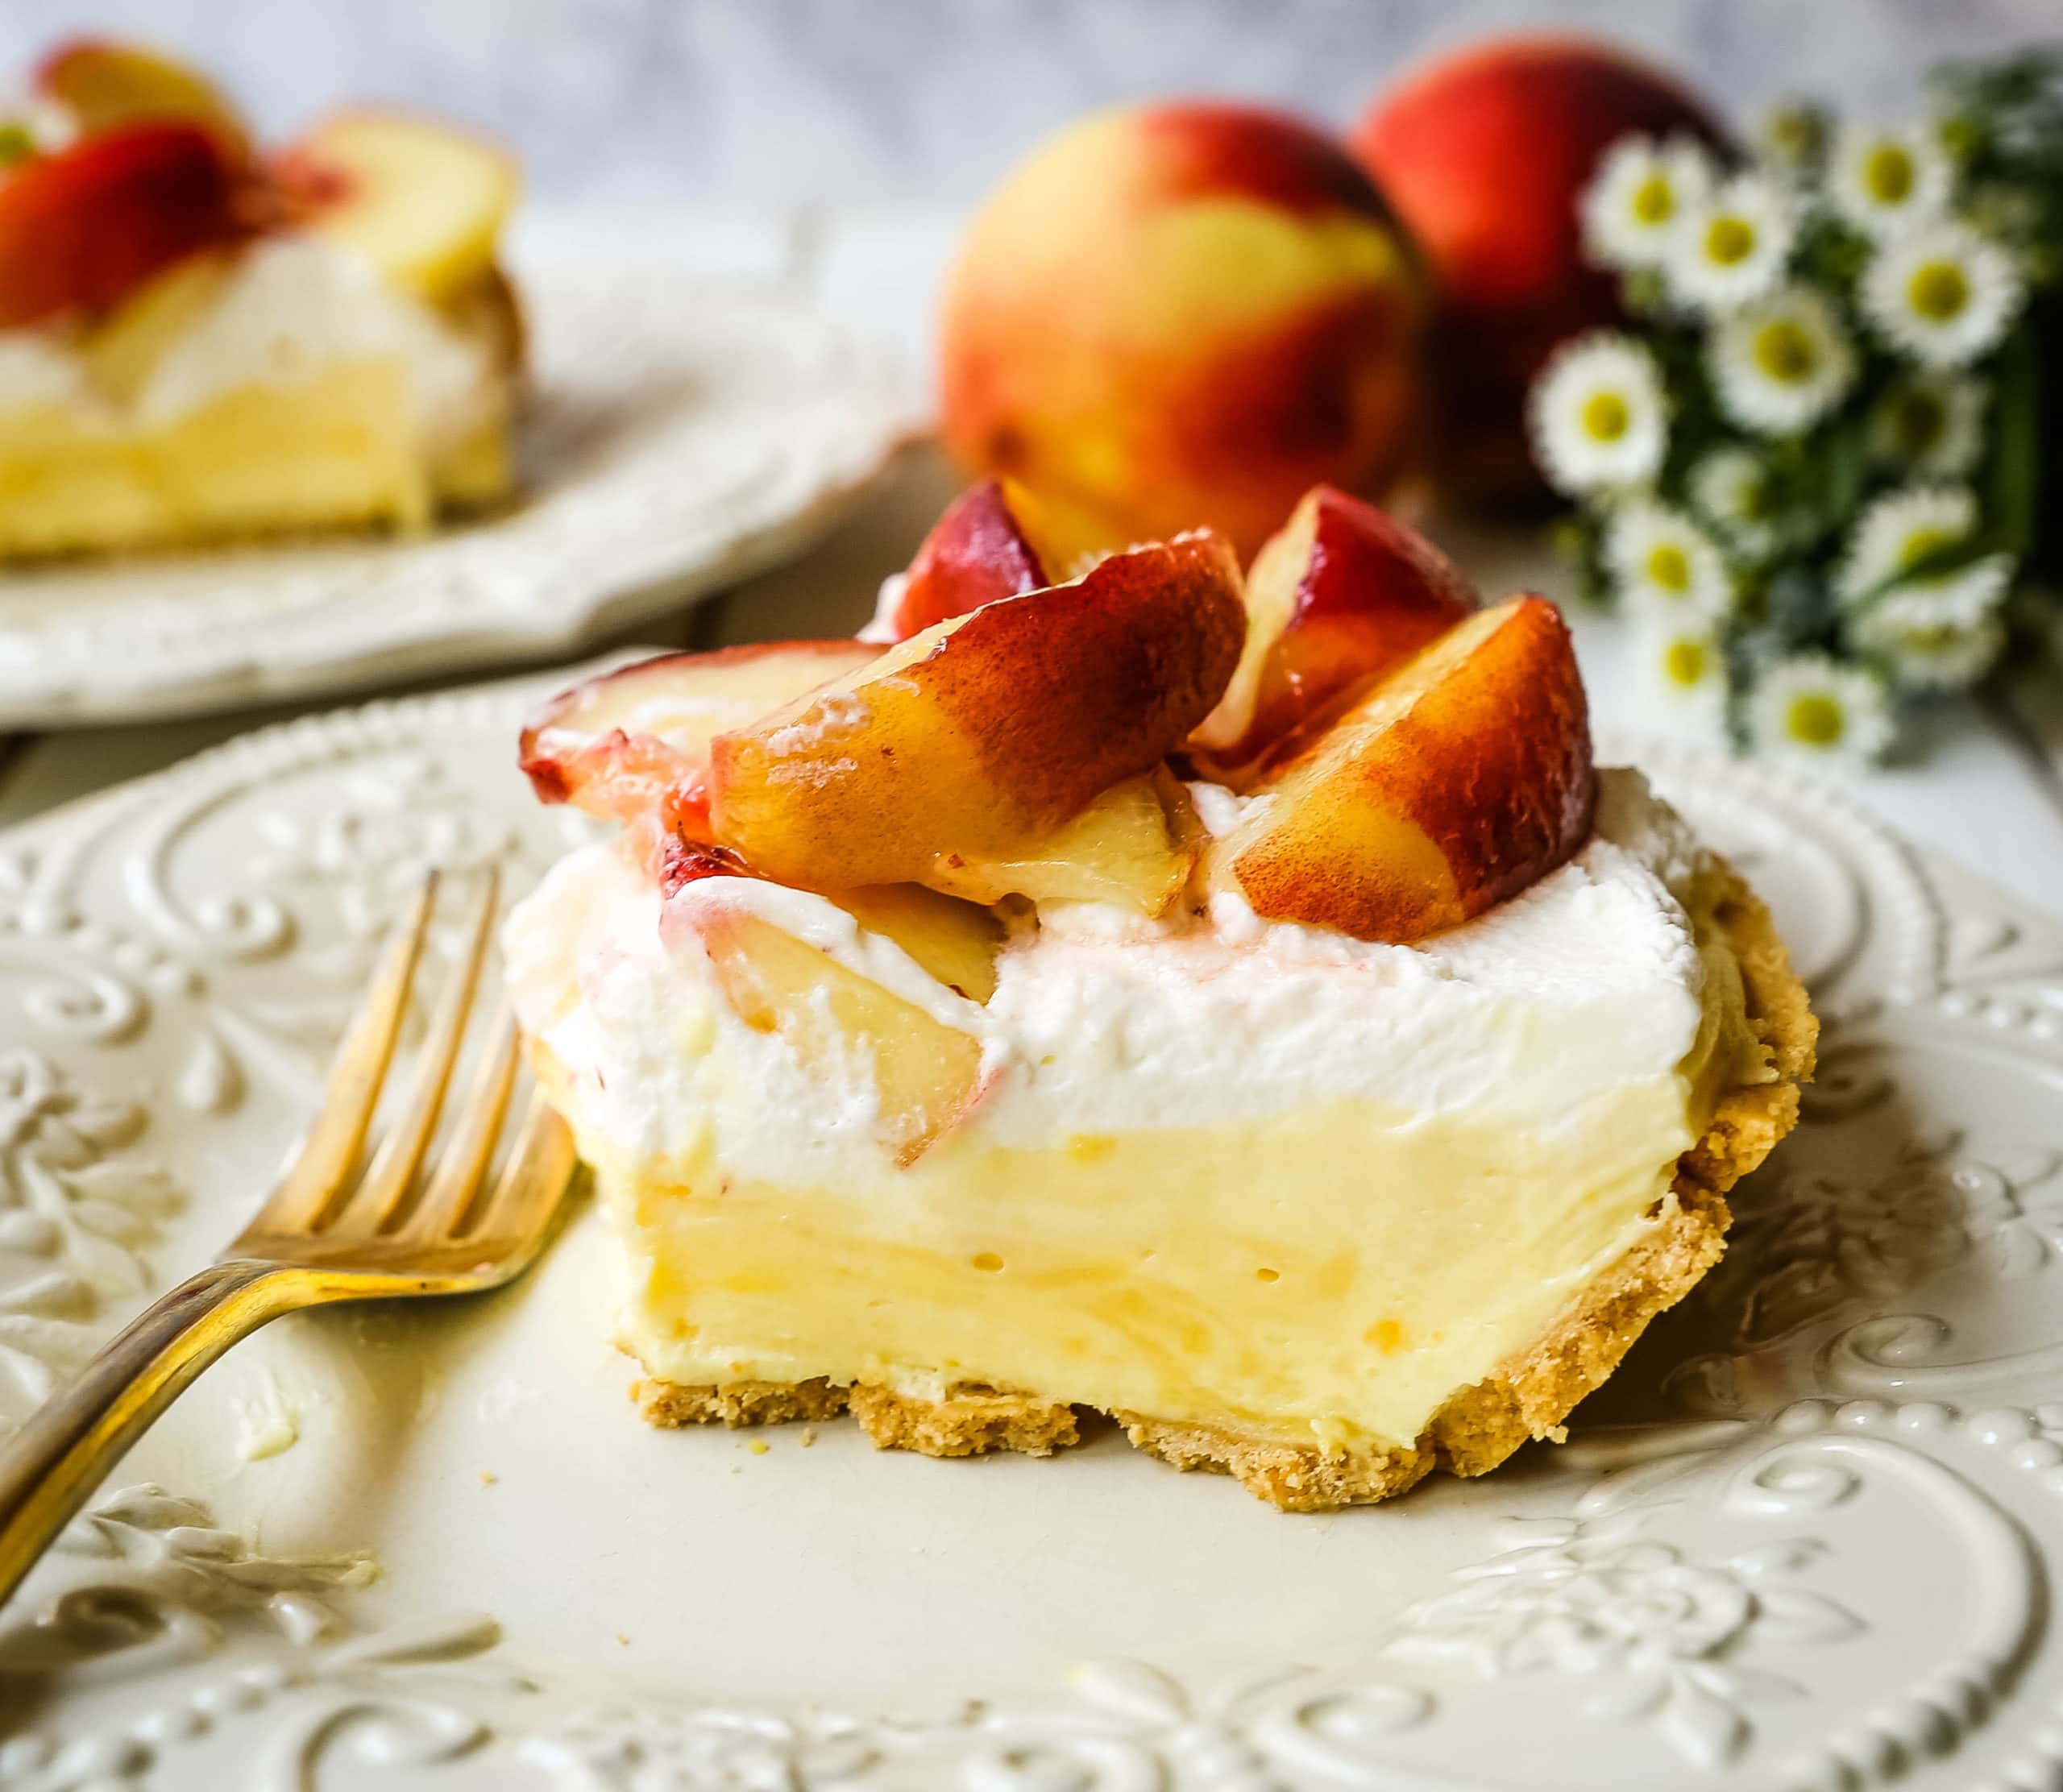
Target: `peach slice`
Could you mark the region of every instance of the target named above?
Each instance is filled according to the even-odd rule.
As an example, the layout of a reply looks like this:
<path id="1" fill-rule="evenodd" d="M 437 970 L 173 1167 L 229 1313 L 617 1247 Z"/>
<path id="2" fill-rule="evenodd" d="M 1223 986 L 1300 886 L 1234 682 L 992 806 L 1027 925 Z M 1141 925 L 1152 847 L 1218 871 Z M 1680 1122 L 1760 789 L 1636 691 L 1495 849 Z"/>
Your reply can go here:
<path id="1" fill-rule="evenodd" d="M 1111 557 L 1074 583 L 995 602 L 932 628 L 749 727 L 720 735 L 711 743 L 711 807 L 716 838 L 774 878 L 816 889 L 936 880 L 941 859 L 1003 859 L 1067 821 L 1114 784 L 1152 769 L 1210 710 L 1236 662 L 1244 628 L 1236 563 L 1222 539 L 1205 532 Z"/>
<path id="2" fill-rule="evenodd" d="M 812 1076 L 830 1082 L 861 1076 L 878 1092 L 876 1137 L 901 1165 L 914 1163 L 961 1114 L 980 1091 L 982 1048 L 979 1041 L 852 970 L 818 948 L 745 910 L 713 906 L 691 923 L 705 947 L 724 998 L 748 1027 L 781 1037 Z"/>
<path id="3" fill-rule="evenodd" d="M 980 903 L 994 903 L 1014 894 L 1035 901 L 1079 900 L 1103 902 L 1156 918 L 1167 911 L 1185 888 L 1196 859 L 1202 833 L 1186 789 L 1164 767 L 1115 785 L 1051 832 L 1018 846 L 1002 858 L 986 859 L 953 854 L 936 861 L 932 879 L 934 886 Z"/>
<path id="4" fill-rule="evenodd" d="M 969 488 L 948 506 L 918 550 L 901 585 L 869 632 L 869 638 L 899 642 L 925 628 L 999 599 L 1044 588 L 1075 574 L 1119 543 L 1073 531 L 1018 481 L 1006 478 L 986 479 Z"/>
<path id="5" fill-rule="evenodd" d="M 72 310 L 106 310 L 182 256 L 242 234 L 242 170 L 214 132 L 190 122 L 141 123 L 78 141 L 61 151 L 31 159 L 0 176 L 0 330 L 34 325 Z"/>
<path id="6" fill-rule="evenodd" d="M 706 780 L 708 743 L 719 732 L 744 726 L 830 679 L 870 662 L 878 650 L 852 641 L 832 640 L 756 644 L 707 653 L 658 656 L 589 679 L 555 695 L 537 711 L 519 737 L 519 763 L 542 802 L 569 803 L 600 818 L 626 821 L 662 811 L 666 824 L 706 837 Z"/>
<path id="7" fill-rule="evenodd" d="M 284 154 L 277 165 L 281 182 L 301 206 L 308 227 L 368 257 L 397 285 L 434 305 L 492 273 L 500 230 L 517 197 L 519 180 L 515 164 L 498 146 L 455 129 L 409 116 L 371 110 L 340 114 L 311 131 Z"/>
<path id="8" fill-rule="evenodd" d="M 941 985 L 976 1002 L 986 1004 L 997 987 L 996 960 L 1006 938 L 998 918 L 985 907 L 912 883 L 842 890 L 828 897 L 864 928 L 892 941 Z M 655 858 L 662 896 L 669 898 L 687 885 L 709 877 L 755 877 L 757 873 L 733 852 L 668 832 L 652 853 L 648 842 L 638 842 L 639 849 Z"/>
<path id="9" fill-rule="evenodd" d="M 877 634 L 890 641 L 903 641 L 926 628 L 995 600 L 1044 588 L 1053 583 L 1021 522 L 1016 502 L 1022 492 L 1013 483 L 990 479 L 969 487 L 948 506 L 914 555 L 900 590 L 878 620 Z"/>
<path id="10" fill-rule="evenodd" d="M 62 44 L 44 58 L 31 77 L 32 90 L 67 116 L 80 137 L 90 137 L 143 121 L 183 121 L 207 127 L 240 156 L 248 151 L 247 130 L 231 100 L 205 75 L 172 57 L 139 45 L 96 38 L 79 38 Z"/>
<path id="11" fill-rule="evenodd" d="M 986 1003 L 997 985 L 996 960 L 1006 937 L 1002 923 L 985 907 L 911 883 L 844 890 L 831 898 L 865 929 L 890 939 L 942 985 L 978 1003 Z"/>
<path id="12" fill-rule="evenodd" d="M 1589 835 L 1596 796 L 1585 696 L 1565 623 L 1546 599 L 1525 595 L 1468 618 L 1380 682 L 1264 786 L 1269 799 L 1206 849 L 1202 874 L 1206 888 L 1241 894 L 1260 915 L 1335 927 L 1367 940 L 1406 942 L 1457 924 L 1513 894 L 1565 861 Z"/>
<path id="13" fill-rule="evenodd" d="M 1353 689 L 1401 663 L 1477 607 L 1474 589 L 1433 544 L 1382 510 L 1322 484 L 1305 495 L 1289 522 L 1264 545 L 1249 571 L 1245 588 L 1249 628 L 1240 663 L 1217 708 L 1197 731 L 1193 743 L 1223 767 L 1245 765 Z"/>
<path id="14" fill-rule="evenodd" d="M 1000 920 L 986 908 L 916 885 L 903 884 L 842 891 L 830 898 L 864 929 L 892 941 L 941 985 L 975 1002 L 986 1004 L 997 987 L 996 960 L 1006 938 Z M 661 848 L 659 877 L 662 894 L 669 898 L 687 884 L 712 877 L 753 877 L 757 874 L 733 852 L 671 835 Z"/>

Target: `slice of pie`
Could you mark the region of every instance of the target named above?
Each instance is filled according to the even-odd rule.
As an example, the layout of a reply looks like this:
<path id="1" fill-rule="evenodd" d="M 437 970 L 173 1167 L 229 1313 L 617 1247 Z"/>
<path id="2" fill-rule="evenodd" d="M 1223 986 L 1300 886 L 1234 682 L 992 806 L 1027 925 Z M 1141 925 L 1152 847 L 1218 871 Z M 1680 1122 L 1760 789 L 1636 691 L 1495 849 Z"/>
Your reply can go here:
<path id="1" fill-rule="evenodd" d="M 512 489 L 509 423 L 523 349 L 520 313 L 496 258 L 497 234 L 517 193 L 513 166 L 496 147 L 416 118 L 361 110 L 332 119 L 279 155 L 260 154 L 226 100 L 200 76 L 149 52 L 109 43 L 78 42 L 53 53 L 35 71 L 27 114 L 0 122 L 0 558 L 213 544 L 289 532 L 353 528 L 422 529 L 443 510 L 496 501 Z"/>
<path id="2" fill-rule="evenodd" d="M 1480 1474 L 1563 1418 L 1721 1254 L 1729 1188 L 1791 1128 L 1816 1026 L 1763 906 L 1629 770 L 1593 771 L 1583 691 L 1558 612 L 1537 597 L 1483 609 L 1432 548 L 1366 504 L 1316 492 L 1243 581 L 1222 544 L 1200 535 L 1114 554 L 1072 584 L 994 597 L 886 649 L 810 642 L 652 661 L 565 693 L 525 732 L 523 760 L 542 794 L 625 822 L 621 836 L 566 858 L 509 922 L 511 983 L 540 1073 L 591 1163 L 628 1272 L 619 1338 L 645 1369 L 637 1397 L 654 1423 L 758 1423 L 852 1412 L 878 1444 L 943 1456 L 1071 1445 L 1091 1412 L 1176 1466 L 1222 1470 L 1282 1508 L 1320 1510 L 1396 1495 L 1435 1467 Z"/>

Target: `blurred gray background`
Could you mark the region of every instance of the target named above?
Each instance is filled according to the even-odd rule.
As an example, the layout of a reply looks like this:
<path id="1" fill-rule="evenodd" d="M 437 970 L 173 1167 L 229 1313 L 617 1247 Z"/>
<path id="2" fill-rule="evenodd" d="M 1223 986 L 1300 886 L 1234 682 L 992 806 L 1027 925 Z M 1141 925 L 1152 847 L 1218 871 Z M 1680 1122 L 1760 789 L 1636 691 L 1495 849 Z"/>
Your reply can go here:
<path id="1" fill-rule="evenodd" d="M 2063 0 L 0 0 L 0 42 L 17 68 L 55 35 L 93 27 L 146 35 L 188 52 L 228 79 L 268 131 L 281 132 L 346 96 L 413 101 L 496 128 L 525 153 L 534 192 L 553 197 L 733 204 L 968 200 L 1043 131 L 1087 106 L 1144 94 L 1210 93 L 1264 99 L 1345 123 L 1384 81 L 1414 58 L 1492 30 L 1549 23 L 1612 35 L 1672 62 L 1740 113 L 1804 89 L 1890 116 L 1912 105 L 1916 72 L 1929 60 L 2063 35 Z"/>

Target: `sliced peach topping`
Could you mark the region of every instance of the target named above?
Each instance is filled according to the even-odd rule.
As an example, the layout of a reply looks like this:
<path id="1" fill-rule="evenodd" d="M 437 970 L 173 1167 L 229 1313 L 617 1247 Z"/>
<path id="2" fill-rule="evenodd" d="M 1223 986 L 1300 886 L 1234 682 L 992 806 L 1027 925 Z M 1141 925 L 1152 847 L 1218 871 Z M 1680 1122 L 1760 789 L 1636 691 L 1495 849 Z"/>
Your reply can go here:
<path id="1" fill-rule="evenodd" d="M 996 959 L 1005 939 L 1003 926 L 987 908 L 912 883 L 865 887 L 834 893 L 831 898 L 864 928 L 890 940 L 942 985 L 978 1003 L 986 1003 L 997 986 Z"/>
<path id="2" fill-rule="evenodd" d="M 0 176 L 0 330 L 32 326 L 68 313 L 104 312 L 183 256 L 240 237 L 247 230 L 246 172 L 239 158 L 214 131 L 190 122 L 151 120 L 81 139 L 56 153 L 35 156 Z"/>
<path id="3" fill-rule="evenodd" d="M 1088 540 L 1066 529 L 1056 515 L 1017 480 L 1007 478 L 982 480 L 951 502 L 920 545 L 903 580 L 869 637 L 898 641 L 987 603 L 1047 587 L 1074 575 L 1116 543 Z"/>
<path id="4" fill-rule="evenodd" d="M 471 133 L 399 112 L 363 108 L 339 114 L 307 133 L 280 157 L 276 172 L 295 201 L 305 226 L 367 257 L 396 286 L 437 305 L 492 273 L 500 232 L 518 196 L 520 180 L 516 163 L 500 147 Z"/>
<path id="5" fill-rule="evenodd" d="M 870 662 L 878 650 L 853 641 L 833 640 L 751 645 L 708 653 L 658 656 L 587 680 L 555 695 L 536 711 L 519 738 L 519 764 L 543 802 L 570 803 L 599 817 L 629 822 L 660 811 L 667 824 L 693 838 L 707 838 L 706 782 L 708 743 L 720 732 L 742 726 L 840 674 Z"/>
<path id="6" fill-rule="evenodd" d="M 1196 732 L 1193 745 L 1218 771 L 1238 782 L 1238 771 L 1363 684 L 1403 662 L 1476 608 L 1475 591 L 1452 563 L 1433 545 L 1386 512 L 1326 485 L 1307 492 L 1287 524 L 1264 545 L 1248 572 L 1244 592 L 1250 623 L 1242 657 L 1221 702 Z"/>
<path id="7" fill-rule="evenodd" d="M 827 898 L 847 912 L 865 930 L 892 941 L 939 983 L 973 1002 L 986 1003 L 997 985 L 996 960 L 1006 935 L 999 919 L 987 908 L 912 884 L 866 887 L 834 893 Z M 734 852 L 675 836 L 668 837 L 659 853 L 658 879 L 662 895 L 669 898 L 686 886 L 710 877 L 752 877 L 756 874 Z"/>
<path id="8" fill-rule="evenodd" d="M 1002 481 L 990 479 L 973 486 L 949 504 L 915 554 L 893 604 L 879 620 L 881 637 L 892 641 L 904 641 L 923 629 L 995 600 L 1044 588 L 1054 583 L 1011 505 L 1011 493 Z"/>
<path id="9" fill-rule="evenodd" d="M 713 905 L 694 921 L 726 1002 L 749 1027 L 779 1036 L 813 1077 L 834 1085 L 854 1076 L 867 1080 L 878 1097 L 875 1135 L 900 1164 L 913 1163 L 957 1119 L 980 1091 L 982 1049 L 978 1040 L 849 968 L 821 949 L 747 911 Z"/>
<path id="10" fill-rule="evenodd" d="M 77 137 L 92 137 L 143 121 L 183 121 L 206 126 L 239 153 L 247 147 L 247 131 L 232 101 L 204 74 L 160 52 L 134 44 L 101 38 L 77 38 L 60 45 L 46 56 L 32 75 L 31 85 L 38 97 L 66 116 Z"/>
<path id="11" fill-rule="evenodd" d="M 995 602 L 932 628 L 753 724 L 711 741 L 711 811 L 715 837 L 771 877 L 818 890 L 911 881 L 939 886 L 942 861 L 1004 861 L 1075 817 L 1112 786 L 1153 770 L 1209 711 L 1235 665 L 1245 627 L 1236 563 L 1221 538 L 1203 533 L 1110 557 L 1074 583 Z"/>
<path id="12" fill-rule="evenodd" d="M 999 859 L 948 854 L 934 863 L 934 886 L 981 903 L 994 903 L 1015 894 L 1038 902 L 1076 900 L 1104 902 L 1156 917 L 1172 906 L 1188 882 L 1202 834 L 1187 791 L 1165 768 L 1118 783 L 1050 832 L 1020 844 Z"/>
<path id="13" fill-rule="evenodd" d="M 1381 681 L 1261 788 L 1268 799 L 1206 850 L 1202 875 L 1210 889 L 1239 893 L 1263 916 L 1335 927 L 1368 940 L 1406 942 L 1459 923 L 1528 886 L 1566 861 L 1590 833 L 1596 793 L 1585 697 L 1567 628 L 1553 605 L 1529 595 L 1469 617 Z"/>

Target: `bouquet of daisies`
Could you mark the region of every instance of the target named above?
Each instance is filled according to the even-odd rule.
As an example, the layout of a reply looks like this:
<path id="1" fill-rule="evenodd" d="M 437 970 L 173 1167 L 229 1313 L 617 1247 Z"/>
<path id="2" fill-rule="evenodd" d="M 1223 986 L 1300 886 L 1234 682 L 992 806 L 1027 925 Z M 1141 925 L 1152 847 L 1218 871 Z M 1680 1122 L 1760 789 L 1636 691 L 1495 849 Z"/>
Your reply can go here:
<path id="1" fill-rule="evenodd" d="M 1534 386 L 1529 417 L 1536 456 L 1550 483 L 1579 504 L 1568 532 L 1586 594 L 1619 602 L 1642 628 L 1643 653 L 1664 685 L 1754 750 L 1866 761 L 1889 747 L 1912 699 L 1974 687 L 2020 639 L 2063 645 L 2054 590 L 2056 469 L 2063 432 L 2063 54 L 2047 52 L 1936 77 L 1929 119 L 1907 129 L 1837 123 L 1815 108 L 1788 107 L 1772 118 L 1748 164 L 1728 168 L 1690 140 L 1623 139 L 1608 152 L 1582 202 L 1588 252 L 1620 274 L 1629 328 L 1580 337 L 1559 351 Z"/>

